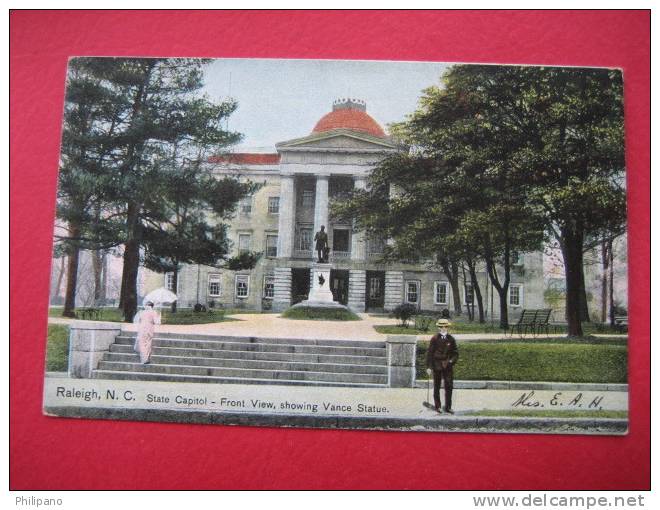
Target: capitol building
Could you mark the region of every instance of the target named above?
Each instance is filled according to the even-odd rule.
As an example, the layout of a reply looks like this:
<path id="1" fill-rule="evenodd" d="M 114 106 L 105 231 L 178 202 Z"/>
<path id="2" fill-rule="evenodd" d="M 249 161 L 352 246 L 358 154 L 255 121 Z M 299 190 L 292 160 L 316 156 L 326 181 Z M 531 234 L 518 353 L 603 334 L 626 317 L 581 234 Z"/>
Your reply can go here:
<path id="1" fill-rule="evenodd" d="M 454 310 L 452 292 L 446 275 L 428 262 L 383 262 L 382 255 L 386 239 L 368 239 L 362 232 L 354 232 L 351 224 L 335 220 L 329 213 L 329 202 L 354 188 L 365 188 L 370 172 L 379 161 L 401 149 L 368 113 L 366 102 L 355 99 L 338 99 L 332 105 L 332 110 L 321 118 L 306 136 L 277 143 L 272 152 L 234 153 L 213 158 L 209 162 L 217 176 L 233 176 L 261 184 L 257 192 L 240 203 L 228 230 L 234 255 L 249 251 L 263 253 L 253 270 L 237 271 L 198 265 L 184 265 L 179 272 L 177 289 L 172 288 L 173 276 L 144 271 L 143 295 L 156 288 L 164 286 L 177 293 L 179 307 L 192 307 L 198 302 L 210 308 L 238 308 L 281 311 L 307 298 L 310 288 L 310 270 L 315 261 L 314 234 L 325 225 L 330 249 L 330 286 L 334 300 L 346 305 L 355 312 L 377 312 L 388 311 L 403 303 L 409 303 L 425 311 Z M 543 256 L 541 252 L 520 254 L 514 262 L 509 293 L 509 315 L 514 316 L 524 308 L 543 308 Z M 499 296 L 491 287 L 485 272 L 481 271 L 478 276 L 487 312 L 496 318 L 499 314 Z M 473 296 L 470 286 L 461 281 L 461 296 L 463 308 L 471 303 Z"/>

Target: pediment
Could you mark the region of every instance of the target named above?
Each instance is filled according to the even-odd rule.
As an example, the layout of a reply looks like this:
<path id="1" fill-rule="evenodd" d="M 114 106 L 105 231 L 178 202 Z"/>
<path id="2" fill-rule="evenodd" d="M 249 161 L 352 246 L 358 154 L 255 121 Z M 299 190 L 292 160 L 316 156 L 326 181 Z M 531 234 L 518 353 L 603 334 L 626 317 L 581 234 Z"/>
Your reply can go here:
<path id="1" fill-rule="evenodd" d="M 358 150 L 362 149 L 370 151 L 377 150 L 390 150 L 397 149 L 397 146 L 390 140 L 373 136 L 366 133 L 362 133 L 348 130 L 337 129 L 329 132 L 315 133 L 309 136 L 297 139 L 287 141 L 276 144 L 277 150 L 296 149 L 339 149 Z"/>

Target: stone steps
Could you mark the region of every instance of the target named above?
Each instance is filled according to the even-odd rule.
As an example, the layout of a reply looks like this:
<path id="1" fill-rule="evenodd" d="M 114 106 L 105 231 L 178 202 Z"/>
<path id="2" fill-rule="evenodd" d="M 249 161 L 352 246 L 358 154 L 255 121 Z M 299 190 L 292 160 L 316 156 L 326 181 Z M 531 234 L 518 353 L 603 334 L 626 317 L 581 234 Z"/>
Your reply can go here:
<path id="1" fill-rule="evenodd" d="M 291 353 L 324 354 L 363 356 L 385 356 L 385 347 L 371 347 L 369 342 L 364 342 L 367 346 L 363 347 L 351 346 L 345 347 L 341 346 L 306 344 L 289 344 L 280 342 L 284 339 L 277 339 L 278 343 L 260 342 L 254 342 L 239 340 L 206 340 L 166 338 L 159 337 L 154 339 L 153 348 L 161 347 L 224 350 Z M 135 337 L 119 336 L 115 344 L 132 346 L 135 341 Z"/>
<path id="2" fill-rule="evenodd" d="M 180 364 L 181 359 L 185 359 L 187 365 L 224 368 L 225 367 L 247 369 L 267 369 L 281 371 L 321 371 L 325 372 L 374 374 L 387 375 L 387 369 L 386 365 L 376 365 L 317 362 L 285 361 L 257 360 L 237 358 L 209 357 L 196 356 L 190 357 L 160 355 L 154 352 L 151 357 L 151 364 L 158 365 Z M 114 352 L 103 358 L 103 362 L 132 363 L 139 363 L 139 358 L 136 353 L 118 353 Z M 220 355 L 224 351 L 214 351 Z"/>
<path id="3" fill-rule="evenodd" d="M 285 385 L 310 386 L 349 387 L 364 387 L 383 388 L 384 384 L 352 383 L 344 383 L 336 381 L 292 380 L 262 379 L 253 378 L 221 377 L 169 374 L 137 372 L 122 372 L 102 370 L 95 370 L 95 377 L 101 379 L 142 380 L 156 381 L 179 382 L 205 383 L 228 384 Z"/>
<path id="4" fill-rule="evenodd" d="M 317 363 L 364 365 L 377 365 L 386 366 L 386 360 L 384 356 L 372 356 L 321 354 L 293 352 L 276 352 L 249 350 L 205 349 L 200 349 L 180 347 L 153 347 L 153 356 L 173 356 L 190 358 L 195 357 L 207 357 L 229 359 L 258 360 L 269 361 L 291 361 Z M 132 345 L 113 344 L 110 349 L 110 353 L 129 354 L 134 354 L 133 346 Z"/>
<path id="5" fill-rule="evenodd" d="M 388 372 L 385 343 L 354 340 L 324 340 L 187 335 L 163 333 L 154 338 L 151 362 L 143 366 L 134 350 L 135 333 L 124 333 L 118 336 L 100 361 L 93 375 L 95 378 L 192 382 L 256 384 L 287 384 L 298 385 L 383 387 L 388 385 Z"/>

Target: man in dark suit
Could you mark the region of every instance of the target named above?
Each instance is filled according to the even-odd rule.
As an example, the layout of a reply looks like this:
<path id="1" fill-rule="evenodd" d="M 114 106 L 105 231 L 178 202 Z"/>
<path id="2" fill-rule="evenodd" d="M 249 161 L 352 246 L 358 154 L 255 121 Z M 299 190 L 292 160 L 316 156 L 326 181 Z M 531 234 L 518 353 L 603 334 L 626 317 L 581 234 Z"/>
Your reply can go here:
<path id="1" fill-rule="evenodd" d="M 433 375 L 434 388 L 433 391 L 434 403 L 436 411 L 440 412 L 441 407 L 440 392 L 441 381 L 444 381 L 445 403 L 444 412 L 453 414 L 452 408 L 453 368 L 458 359 L 458 351 L 456 342 L 453 336 L 447 333 L 450 323 L 447 319 L 439 319 L 436 324 L 438 329 L 438 333 L 432 337 L 427 354 L 427 375 Z"/>

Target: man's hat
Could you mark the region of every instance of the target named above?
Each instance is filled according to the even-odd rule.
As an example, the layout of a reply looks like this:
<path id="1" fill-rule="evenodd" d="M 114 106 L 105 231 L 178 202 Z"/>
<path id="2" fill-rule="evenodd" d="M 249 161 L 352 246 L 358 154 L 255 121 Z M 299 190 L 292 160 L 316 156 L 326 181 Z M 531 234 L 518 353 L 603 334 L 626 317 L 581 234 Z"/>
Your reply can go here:
<path id="1" fill-rule="evenodd" d="M 451 323 L 446 319 L 440 319 L 436 322 L 436 326 L 439 327 L 447 327 L 447 328 L 451 326 Z"/>

